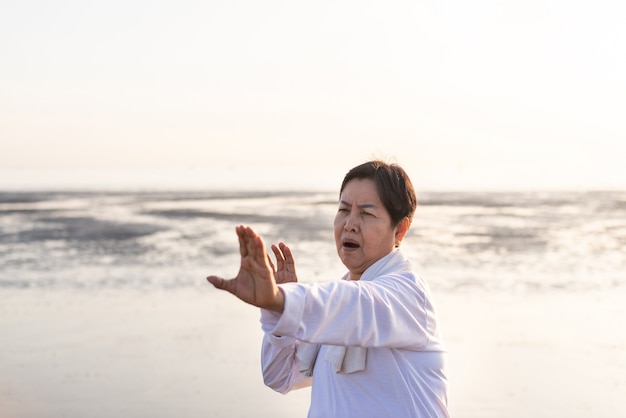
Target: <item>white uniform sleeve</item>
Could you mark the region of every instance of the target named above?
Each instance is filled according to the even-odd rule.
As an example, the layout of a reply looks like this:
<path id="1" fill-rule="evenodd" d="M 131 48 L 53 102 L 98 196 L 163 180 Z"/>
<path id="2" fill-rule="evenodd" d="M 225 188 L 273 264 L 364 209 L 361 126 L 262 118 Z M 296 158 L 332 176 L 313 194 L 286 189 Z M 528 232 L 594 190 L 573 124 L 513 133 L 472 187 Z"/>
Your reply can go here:
<path id="1" fill-rule="evenodd" d="M 261 353 L 261 359 L 263 378 L 266 385 L 274 390 L 283 394 L 295 389 L 310 386 L 313 379 L 299 372 L 299 363 L 296 358 L 296 353 L 300 343 L 294 337 L 265 334 L 263 339 Z M 268 324 L 275 323 L 277 314 L 262 309 L 261 321 L 264 327 Z"/>
<path id="2" fill-rule="evenodd" d="M 393 274 L 368 281 L 340 281 L 318 284 L 308 284 L 290 283 L 280 285 L 285 295 L 285 309 L 281 315 L 276 315 L 276 321 L 267 321 L 262 324 L 266 334 L 285 336 L 308 342 L 332 345 L 372 347 L 391 347 L 418 350 L 427 350 L 438 343 L 437 332 L 433 306 L 421 281 L 411 274 Z"/>

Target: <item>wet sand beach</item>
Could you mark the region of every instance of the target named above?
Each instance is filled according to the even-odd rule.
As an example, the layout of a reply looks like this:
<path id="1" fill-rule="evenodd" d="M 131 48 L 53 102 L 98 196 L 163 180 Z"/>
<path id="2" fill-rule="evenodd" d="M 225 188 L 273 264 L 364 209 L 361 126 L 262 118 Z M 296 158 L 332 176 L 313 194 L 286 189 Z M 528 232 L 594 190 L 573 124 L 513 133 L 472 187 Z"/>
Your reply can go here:
<path id="1" fill-rule="evenodd" d="M 120 291 L 1 290 L 0 323 L 0 415 L 4 418 L 105 417 L 115 416 L 136 417 L 290 417 L 307 416 L 309 389 L 282 396 L 263 386 L 259 363 L 260 332 L 257 309 L 241 305 L 207 286 L 207 288 L 144 292 Z M 556 294 L 440 294 L 436 297 L 449 351 L 450 409 L 453 418 L 488 417 L 613 417 L 626 415 L 623 394 L 626 389 L 626 327 L 625 288 L 602 292 L 581 292 Z"/>

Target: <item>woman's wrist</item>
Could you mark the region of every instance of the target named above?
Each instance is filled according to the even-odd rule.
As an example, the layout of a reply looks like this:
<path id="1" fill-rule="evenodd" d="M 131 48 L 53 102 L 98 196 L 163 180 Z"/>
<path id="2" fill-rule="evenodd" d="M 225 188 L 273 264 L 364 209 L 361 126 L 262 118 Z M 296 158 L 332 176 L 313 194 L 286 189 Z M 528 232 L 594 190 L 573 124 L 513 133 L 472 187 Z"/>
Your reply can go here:
<path id="1" fill-rule="evenodd" d="M 269 306 L 263 307 L 266 309 L 274 312 L 281 313 L 284 311 L 285 301 L 284 291 L 279 287 L 281 286 L 277 286 L 277 290 L 275 299 L 274 303 L 273 303 Z"/>

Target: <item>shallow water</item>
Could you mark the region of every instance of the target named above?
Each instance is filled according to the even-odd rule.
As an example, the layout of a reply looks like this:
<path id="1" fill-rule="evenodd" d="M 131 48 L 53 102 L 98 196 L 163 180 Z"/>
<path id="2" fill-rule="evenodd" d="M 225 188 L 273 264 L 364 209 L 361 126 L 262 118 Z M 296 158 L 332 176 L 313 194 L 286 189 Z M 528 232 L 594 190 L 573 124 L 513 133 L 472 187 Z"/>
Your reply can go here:
<path id="1" fill-rule="evenodd" d="M 53 287 L 86 289 L 119 288 L 170 288 L 203 286 L 206 274 L 233 275 L 238 267 L 238 246 L 234 229 L 237 224 L 250 224 L 270 243 L 283 240 L 293 247 L 302 281 L 321 281 L 337 279 L 345 270 L 336 257 L 331 224 L 336 208 L 337 194 L 333 192 L 141 192 L 94 192 L 10 192 L 0 194 L 0 287 Z M 433 288 L 453 290 L 520 289 L 598 289 L 626 284 L 626 192 L 422 193 L 413 225 L 403 245 Z"/>

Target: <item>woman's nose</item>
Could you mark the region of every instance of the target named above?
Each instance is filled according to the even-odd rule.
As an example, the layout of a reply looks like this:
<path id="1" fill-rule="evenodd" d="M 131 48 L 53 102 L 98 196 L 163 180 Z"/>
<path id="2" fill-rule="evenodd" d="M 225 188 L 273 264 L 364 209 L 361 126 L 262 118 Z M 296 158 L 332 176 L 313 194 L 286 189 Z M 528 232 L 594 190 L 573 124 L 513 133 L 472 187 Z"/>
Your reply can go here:
<path id="1" fill-rule="evenodd" d="M 349 216 L 346 220 L 344 227 L 344 229 L 348 232 L 352 232 L 350 231 L 356 232 L 358 229 L 358 221 L 353 216 Z"/>

